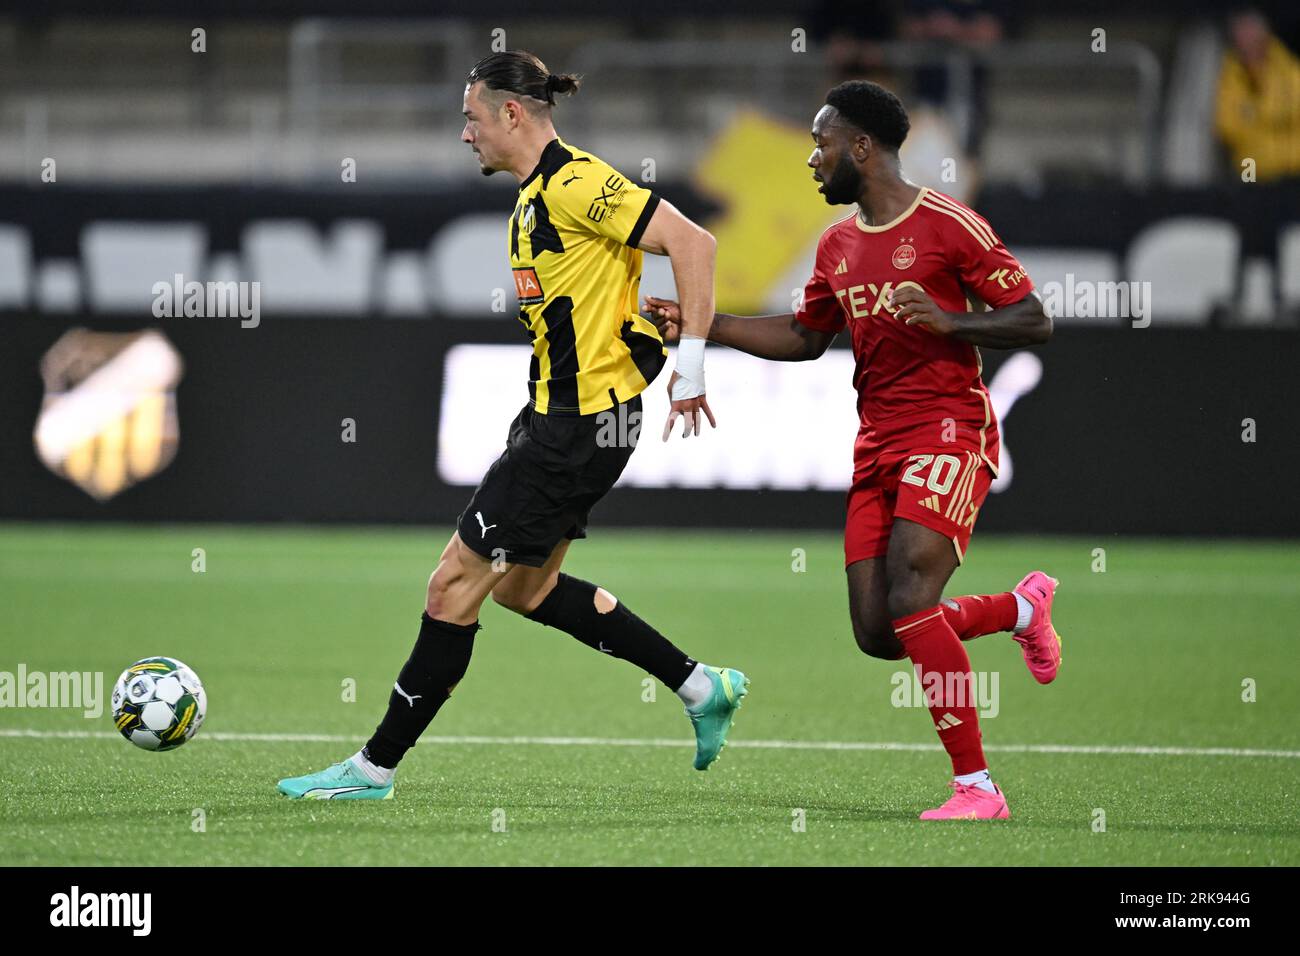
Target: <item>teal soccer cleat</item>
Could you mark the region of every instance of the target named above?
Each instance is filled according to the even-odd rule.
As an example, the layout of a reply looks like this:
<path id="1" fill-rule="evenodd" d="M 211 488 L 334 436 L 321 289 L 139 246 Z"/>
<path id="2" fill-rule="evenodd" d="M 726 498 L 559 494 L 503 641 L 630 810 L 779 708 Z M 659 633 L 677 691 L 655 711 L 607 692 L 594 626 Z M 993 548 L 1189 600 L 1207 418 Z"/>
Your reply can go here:
<path id="1" fill-rule="evenodd" d="M 706 666 L 705 670 L 713 684 L 713 691 L 708 699 L 696 708 L 687 707 L 686 711 L 695 729 L 697 744 L 694 768 L 703 771 L 716 761 L 724 747 L 736 713 L 748 691 L 750 681 L 742 672 L 732 669 Z"/>
<path id="2" fill-rule="evenodd" d="M 322 771 L 304 776 L 284 779 L 277 784 L 277 790 L 294 799 L 342 800 L 367 799 L 387 800 L 393 798 L 393 783 L 382 786 L 374 784 L 349 758 Z"/>

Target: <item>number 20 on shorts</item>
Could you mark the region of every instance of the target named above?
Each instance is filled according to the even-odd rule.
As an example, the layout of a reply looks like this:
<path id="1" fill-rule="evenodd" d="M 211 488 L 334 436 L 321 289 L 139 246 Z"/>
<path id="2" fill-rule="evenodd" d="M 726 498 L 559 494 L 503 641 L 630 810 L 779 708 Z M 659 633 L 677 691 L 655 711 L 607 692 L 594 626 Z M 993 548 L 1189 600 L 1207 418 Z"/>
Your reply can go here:
<path id="1" fill-rule="evenodd" d="M 909 457 L 910 462 L 901 477 L 901 481 L 915 486 L 926 487 L 940 495 L 946 495 L 951 489 L 961 467 L 961 462 L 954 456 L 945 454 L 936 456 L 927 454 L 921 454 Z M 923 479 L 919 473 L 930 465 L 928 477 Z"/>

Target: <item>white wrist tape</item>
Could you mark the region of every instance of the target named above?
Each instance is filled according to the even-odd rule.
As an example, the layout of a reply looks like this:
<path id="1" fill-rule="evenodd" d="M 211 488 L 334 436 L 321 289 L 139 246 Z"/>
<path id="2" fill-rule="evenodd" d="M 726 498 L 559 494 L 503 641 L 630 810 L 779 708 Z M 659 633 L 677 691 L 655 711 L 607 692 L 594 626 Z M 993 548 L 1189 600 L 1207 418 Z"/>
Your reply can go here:
<path id="1" fill-rule="evenodd" d="M 693 398 L 705 394 L 704 359 L 706 339 L 692 336 L 682 336 L 678 344 L 676 356 L 676 372 L 678 377 L 673 383 L 671 399 L 677 401 Z"/>

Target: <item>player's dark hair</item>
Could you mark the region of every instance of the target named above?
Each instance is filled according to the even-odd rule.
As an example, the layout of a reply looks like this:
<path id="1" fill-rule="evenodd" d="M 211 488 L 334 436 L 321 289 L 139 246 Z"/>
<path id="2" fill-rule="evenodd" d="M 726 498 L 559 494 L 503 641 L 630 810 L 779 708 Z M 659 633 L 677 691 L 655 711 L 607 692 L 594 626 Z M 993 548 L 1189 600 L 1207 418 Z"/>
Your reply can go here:
<path id="1" fill-rule="evenodd" d="M 471 85 L 482 80 L 488 90 L 511 93 L 532 98 L 554 106 L 556 94 L 571 95 L 580 87 L 580 77 L 572 74 L 551 74 L 545 65 L 537 56 L 521 49 L 490 54 L 476 63 L 467 74 L 467 83 Z"/>
<path id="2" fill-rule="evenodd" d="M 901 101 L 895 94 L 878 84 L 863 80 L 851 80 L 839 84 L 828 92 L 825 102 L 835 108 L 844 119 L 872 137 L 875 142 L 896 152 L 907 137 L 910 127 L 909 119 Z"/>

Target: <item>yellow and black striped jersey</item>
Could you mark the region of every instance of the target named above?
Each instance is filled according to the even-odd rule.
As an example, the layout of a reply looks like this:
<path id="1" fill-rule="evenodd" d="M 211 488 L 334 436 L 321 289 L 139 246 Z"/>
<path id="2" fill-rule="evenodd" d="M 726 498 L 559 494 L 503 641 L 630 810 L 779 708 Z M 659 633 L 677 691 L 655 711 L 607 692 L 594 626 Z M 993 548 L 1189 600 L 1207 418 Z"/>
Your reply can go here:
<path id="1" fill-rule="evenodd" d="M 539 414 L 584 415 L 601 412 L 640 393 L 659 374 L 667 355 L 655 325 L 637 312 L 643 253 L 636 248 L 660 198 L 624 177 L 598 158 L 555 139 L 547 145 L 536 168 L 520 185 L 517 203 L 509 224 L 509 255 L 520 306 L 520 318 L 532 341 L 533 351 L 529 379 L 530 402 Z"/>

